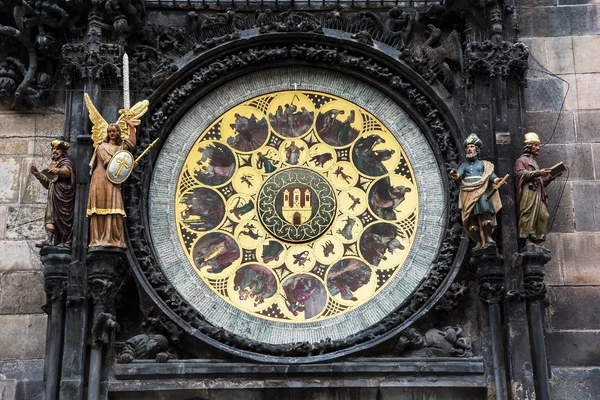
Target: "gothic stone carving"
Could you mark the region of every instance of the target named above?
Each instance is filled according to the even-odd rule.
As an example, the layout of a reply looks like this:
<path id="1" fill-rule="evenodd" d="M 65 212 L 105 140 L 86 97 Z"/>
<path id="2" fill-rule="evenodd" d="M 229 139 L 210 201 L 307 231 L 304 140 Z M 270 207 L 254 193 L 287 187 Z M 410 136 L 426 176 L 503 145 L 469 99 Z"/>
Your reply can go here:
<path id="1" fill-rule="evenodd" d="M 288 60 L 309 61 L 319 65 L 338 65 L 373 77 L 407 99 L 429 127 L 448 168 L 456 166 L 458 154 L 454 140 L 441 114 L 419 89 L 370 59 L 366 60 L 362 57 L 346 50 L 311 44 L 298 44 L 290 46 L 265 46 L 260 48 L 250 48 L 222 58 L 198 69 L 187 82 L 183 83 L 162 98 L 152 112 L 148 129 L 144 131 L 145 137 L 140 138 L 144 143 L 148 143 L 159 135 L 169 115 L 173 113 L 185 99 L 201 87 L 224 76 L 228 73 L 245 66 L 271 65 L 279 61 Z M 432 265 L 429 273 L 420 287 L 403 306 L 371 328 L 340 341 L 324 341 L 317 343 L 299 343 L 276 345 L 255 342 L 232 334 L 205 322 L 200 314 L 186 303 L 163 276 L 143 233 L 145 227 L 131 223 L 127 226 L 137 260 L 144 274 L 156 292 L 175 313 L 201 333 L 227 345 L 246 350 L 270 355 L 287 356 L 302 356 L 329 353 L 368 341 L 387 332 L 414 314 L 429 300 L 444 281 L 450 270 L 460 239 L 459 215 L 457 208 L 451 208 L 449 214 L 449 227 L 437 261 Z M 130 221 L 141 221 L 143 169 L 145 160 L 139 168 L 135 170 L 127 185 L 127 191 L 131 194 L 127 200 L 127 211 Z M 452 181 L 449 185 L 450 202 L 457 202 L 457 185 Z"/>
<path id="2" fill-rule="evenodd" d="M 408 329 L 405 333 L 401 334 L 397 343 L 393 351 L 394 354 L 406 357 L 473 357 L 471 337 L 460 327 L 456 326 L 449 326 L 441 329 L 430 329 L 424 335 L 419 334 L 417 330 L 413 328 Z"/>

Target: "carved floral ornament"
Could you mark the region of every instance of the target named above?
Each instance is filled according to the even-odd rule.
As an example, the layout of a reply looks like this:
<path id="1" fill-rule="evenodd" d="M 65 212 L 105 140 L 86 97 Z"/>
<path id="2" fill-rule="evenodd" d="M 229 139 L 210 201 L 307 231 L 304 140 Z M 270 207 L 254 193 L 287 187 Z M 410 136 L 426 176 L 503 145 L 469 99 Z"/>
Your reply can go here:
<path id="1" fill-rule="evenodd" d="M 431 253 L 430 262 L 425 268 L 414 289 L 381 317 L 357 331 L 334 338 L 322 336 L 313 339 L 309 336 L 293 335 L 291 340 L 282 339 L 271 341 L 228 329 L 202 312 L 190 293 L 177 289 L 179 284 L 166 270 L 161 254 L 147 240 L 146 230 L 156 244 L 156 233 L 151 233 L 152 218 L 142 226 L 131 223 L 147 213 L 143 208 L 147 201 L 143 194 L 152 182 L 145 175 L 153 173 L 143 165 L 133 175 L 128 185 L 129 197 L 127 204 L 129 237 L 140 271 L 152 288 L 150 295 L 158 302 L 164 302 L 173 313 L 171 317 L 184 327 L 196 329 L 196 336 L 202 340 L 214 339 L 222 344 L 222 348 L 252 358 L 277 362 L 278 356 L 299 357 L 310 355 L 331 358 L 369 347 L 409 325 L 424 312 L 424 307 L 439 298 L 449 286 L 456 271 L 452 266 L 458 248 L 460 233 L 457 210 L 444 208 L 445 203 L 454 204 L 457 193 L 454 183 L 448 183 L 446 194 L 442 192 L 440 214 L 436 221 L 441 221 L 438 241 L 434 239 L 433 248 L 439 248 Z M 193 111 L 189 104 L 193 104 L 202 88 L 214 82 L 222 82 L 226 76 L 233 76 L 245 69 L 258 69 L 292 60 L 297 63 L 309 63 L 315 66 L 336 66 L 377 83 L 410 106 L 411 117 L 419 120 L 424 129 L 423 143 L 433 145 L 430 165 L 439 172 L 437 165 L 455 165 L 458 154 L 453 134 L 448 129 L 455 126 L 444 119 L 445 112 L 439 111 L 434 102 L 422 89 L 403 77 L 404 71 L 398 71 L 391 65 L 382 65 L 348 49 L 341 50 L 334 46 L 293 44 L 286 46 L 262 46 L 258 48 L 236 49 L 233 54 L 220 56 L 207 65 L 200 65 L 183 77 L 172 76 L 171 82 L 178 82 L 160 96 L 151 114 L 149 128 L 142 133 L 142 140 L 149 141 L 159 136 L 165 137 L 164 152 L 168 148 L 171 137 L 179 127 L 174 127 L 171 119 Z M 262 87 L 252 89 L 252 79 L 248 78 L 250 87 L 245 88 L 258 94 L 273 91 Z M 152 204 L 158 204 L 153 200 L 148 211 L 151 216 L 154 211 Z M 417 156 L 408 154 L 409 159 L 417 160 Z M 279 69 L 271 69 L 275 75 Z M 288 88 L 294 84 L 288 82 Z"/>

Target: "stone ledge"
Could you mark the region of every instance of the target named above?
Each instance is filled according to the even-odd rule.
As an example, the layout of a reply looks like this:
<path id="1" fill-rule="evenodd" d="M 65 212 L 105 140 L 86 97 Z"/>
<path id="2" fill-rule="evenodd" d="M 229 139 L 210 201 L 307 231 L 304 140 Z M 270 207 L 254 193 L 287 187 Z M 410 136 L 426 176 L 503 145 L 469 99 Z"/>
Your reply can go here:
<path id="1" fill-rule="evenodd" d="M 163 364 L 141 361 L 130 364 L 115 364 L 112 369 L 114 377 L 109 383 L 109 391 L 113 392 L 171 390 L 225 389 L 245 388 L 243 389 L 346 387 L 465 387 L 482 388 L 486 386 L 483 358 L 478 357 L 465 359 L 449 358 L 416 358 L 412 359 L 400 358 L 356 359 L 351 361 L 320 364 L 286 365 L 238 363 L 201 360 L 171 361 Z"/>

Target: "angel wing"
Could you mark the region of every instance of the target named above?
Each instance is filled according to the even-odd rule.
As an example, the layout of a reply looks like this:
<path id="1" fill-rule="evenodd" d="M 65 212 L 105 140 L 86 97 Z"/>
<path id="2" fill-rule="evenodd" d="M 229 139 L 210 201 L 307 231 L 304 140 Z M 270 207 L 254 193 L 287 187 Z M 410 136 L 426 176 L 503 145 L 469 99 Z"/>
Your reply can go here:
<path id="1" fill-rule="evenodd" d="M 129 109 L 123 109 L 119 110 L 120 116 L 117 123 L 121 131 L 121 136 L 122 140 L 127 140 L 129 136 L 129 125 L 124 121 L 124 117 L 128 116 L 131 121 L 133 126 L 137 126 L 140 124 L 142 116 L 147 112 L 149 105 L 149 100 L 144 100 L 137 103 Z"/>
<path id="2" fill-rule="evenodd" d="M 93 104 L 88 94 L 84 93 L 85 102 L 89 112 L 89 117 L 93 125 L 92 128 L 92 134 L 93 146 L 95 147 L 106 140 L 108 124 L 106 121 L 98 111 Z"/>

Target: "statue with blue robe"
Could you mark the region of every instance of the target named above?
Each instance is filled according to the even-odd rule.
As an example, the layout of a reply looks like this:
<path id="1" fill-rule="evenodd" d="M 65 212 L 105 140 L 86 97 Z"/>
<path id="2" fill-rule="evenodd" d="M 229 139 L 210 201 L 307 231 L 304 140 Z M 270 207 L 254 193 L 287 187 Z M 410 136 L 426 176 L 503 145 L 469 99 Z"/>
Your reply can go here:
<path id="1" fill-rule="evenodd" d="M 484 143 L 472 132 L 465 141 L 466 161 L 459 166 L 458 170 L 454 169 L 450 171 L 451 178 L 460 182 L 459 206 L 465 232 L 476 245 L 477 249 L 496 244 L 491 236 L 497 224 L 496 215 L 502 206 L 499 194 L 494 188 L 494 184 L 498 184 L 501 180 L 494 172 L 494 166 L 491 162 L 479 159 L 479 152 Z"/>

